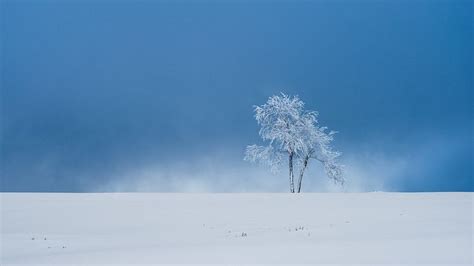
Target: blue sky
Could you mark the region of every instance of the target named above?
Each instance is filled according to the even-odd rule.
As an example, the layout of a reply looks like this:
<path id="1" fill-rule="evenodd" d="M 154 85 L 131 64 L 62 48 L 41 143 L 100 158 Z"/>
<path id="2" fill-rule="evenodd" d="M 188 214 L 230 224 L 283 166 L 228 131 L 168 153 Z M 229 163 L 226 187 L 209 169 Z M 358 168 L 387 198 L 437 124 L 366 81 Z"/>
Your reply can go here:
<path id="1" fill-rule="evenodd" d="M 251 106 L 264 103 L 269 96 L 281 92 L 299 95 L 309 109 L 319 111 L 321 124 L 338 131 L 335 146 L 342 152 L 347 174 L 347 191 L 472 191 L 472 126 L 473 48 L 472 1 L 256 1 L 181 1 L 174 3 L 167 1 L 4 1 L 0 3 L 1 21 L 1 191 L 210 191 L 214 192 L 287 191 L 287 180 L 284 173 L 273 175 L 261 168 L 242 161 L 244 146 L 260 142 Z M 317 164 L 313 164 L 303 186 L 304 191 L 334 191 Z"/>

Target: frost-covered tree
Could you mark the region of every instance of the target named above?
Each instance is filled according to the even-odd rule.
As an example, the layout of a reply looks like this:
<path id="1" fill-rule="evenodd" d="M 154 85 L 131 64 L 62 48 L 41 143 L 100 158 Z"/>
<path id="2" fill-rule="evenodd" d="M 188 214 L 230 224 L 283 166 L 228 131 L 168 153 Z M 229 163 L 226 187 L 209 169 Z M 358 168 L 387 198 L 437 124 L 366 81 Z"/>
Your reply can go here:
<path id="1" fill-rule="evenodd" d="M 297 192 L 301 192 L 302 179 L 310 159 L 314 159 L 322 163 L 328 176 L 337 182 L 343 183 L 342 169 L 336 160 L 340 154 L 330 147 L 335 132 L 326 133 L 326 127 L 317 127 L 317 112 L 304 110 L 304 104 L 297 96 L 291 97 L 284 94 L 271 96 L 264 105 L 255 107 L 255 117 L 258 123 L 261 127 L 259 133 L 263 140 L 268 142 L 267 146 L 252 145 L 247 147 L 244 160 L 260 163 L 269 166 L 272 171 L 277 171 L 284 164 L 284 158 L 288 158 L 290 192 L 295 193 L 295 188 L 294 183 L 295 179 L 294 174 L 296 165 L 300 166 L 299 178 L 297 185 Z"/>

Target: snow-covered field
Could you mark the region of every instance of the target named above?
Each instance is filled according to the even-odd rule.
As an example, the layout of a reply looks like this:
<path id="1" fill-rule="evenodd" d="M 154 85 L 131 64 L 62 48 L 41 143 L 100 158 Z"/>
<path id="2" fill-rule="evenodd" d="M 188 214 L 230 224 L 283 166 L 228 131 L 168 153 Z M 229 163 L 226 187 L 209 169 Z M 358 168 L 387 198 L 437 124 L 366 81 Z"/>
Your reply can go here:
<path id="1" fill-rule="evenodd" d="M 251 263 L 282 263 L 292 265 L 300 263 L 323 264 L 401 264 L 406 265 L 435 264 L 453 265 L 458 264 L 473 265 L 473 193 L 396 193 L 324 194 L 203 194 L 141 193 L 81 194 L 2 193 L 1 198 L 1 265 L 16 264 L 79 264 L 202 263 L 230 263 L 234 264 Z"/>

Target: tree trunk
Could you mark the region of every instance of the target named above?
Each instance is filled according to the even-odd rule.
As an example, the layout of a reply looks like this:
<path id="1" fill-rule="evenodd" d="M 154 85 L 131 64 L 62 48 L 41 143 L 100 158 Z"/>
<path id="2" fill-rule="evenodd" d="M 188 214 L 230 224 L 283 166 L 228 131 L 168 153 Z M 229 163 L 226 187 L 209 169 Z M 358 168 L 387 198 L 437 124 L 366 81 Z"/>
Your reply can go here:
<path id="1" fill-rule="evenodd" d="M 294 182 L 293 165 L 293 158 L 294 154 L 295 153 L 291 152 L 289 154 L 289 174 L 290 188 L 290 192 L 293 193 L 295 192 L 294 187 Z"/>
<path id="2" fill-rule="evenodd" d="M 297 193 L 300 193 L 301 191 L 302 181 L 305 169 L 307 168 L 308 160 L 309 160 L 309 156 L 306 156 L 304 160 L 303 165 L 301 169 L 298 182 Z"/>

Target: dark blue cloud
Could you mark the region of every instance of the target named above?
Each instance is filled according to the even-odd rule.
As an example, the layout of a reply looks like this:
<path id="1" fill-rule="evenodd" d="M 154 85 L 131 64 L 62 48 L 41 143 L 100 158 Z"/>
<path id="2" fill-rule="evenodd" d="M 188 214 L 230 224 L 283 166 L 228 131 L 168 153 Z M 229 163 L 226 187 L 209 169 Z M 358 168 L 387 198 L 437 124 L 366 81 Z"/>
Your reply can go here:
<path id="1" fill-rule="evenodd" d="M 252 105 L 263 103 L 267 97 L 280 91 L 300 95 L 310 109 L 319 110 L 322 124 L 339 131 L 336 146 L 347 154 L 346 164 L 357 173 L 357 179 L 372 179 L 389 161 L 404 161 L 392 167 L 405 169 L 386 178 L 384 189 L 409 191 L 440 190 L 472 190 L 472 1 L 385 1 L 245 3 L 185 2 L 113 2 L 2 1 L 1 8 L 2 79 L 1 84 L 2 110 L 2 191 L 82 191 L 104 186 L 127 173 L 150 167 L 196 165 L 191 168 L 198 172 L 200 158 L 206 157 L 208 164 L 224 164 L 245 173 L 254 167 L 241 162 L 243 147 L 258 141 L 256 124 L 252 117 Z M 201 169 L 201 175 L 193 176 L 189 168 L 183 178 L 200 180 L 205 173 L 211 178 L 216 176 Z M 230 175 L 228 184 L 238 184 L 237 175 Z M 211 190 L 231 191 L 231 187 L 223 185 Z M 368 160 L 356 160 L 358 154 L 368 154 Z M 245 182 L 240 188 L 253 185 Z"/>

